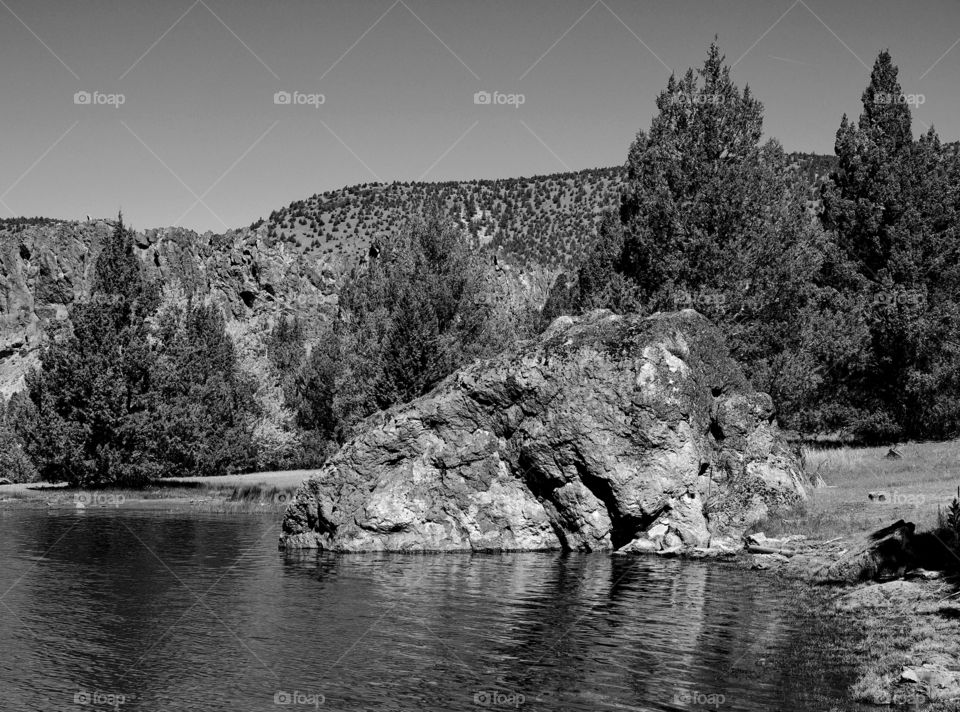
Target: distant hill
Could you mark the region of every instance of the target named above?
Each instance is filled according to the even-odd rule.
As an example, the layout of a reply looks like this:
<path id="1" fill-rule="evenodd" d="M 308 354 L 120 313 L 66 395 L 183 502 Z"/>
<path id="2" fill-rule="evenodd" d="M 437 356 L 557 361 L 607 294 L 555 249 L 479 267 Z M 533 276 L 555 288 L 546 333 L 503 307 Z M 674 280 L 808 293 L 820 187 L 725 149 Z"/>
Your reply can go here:
<path id="1" fill-rule="evenodd" d="M 506 253 L 513 260 L 524 264 L 533 261 L 552 267 L 567 265 L 580 258 L 584 246 L 605 209 L 616 209 L 620 202 L 624 170 L 616 167 L 523 178 L 432 183 L 363 184 L 315 195 L 273 212 L 267 221 L 268 235 L 289 243 L 296 243 L 302 250 L 326 259 L 343 259 L 351 263 L 365 255 L 371 242 L 378 237 L 398 230 L 412 215 L 421 213 L 426 206 L 438 204 L 459 221 L 483 244 Z"/>
<path id="2" fill-rule="evenodd" d="M 551 268 L 570 268 L 579 263 L 590 244 L 605 210 L 618 210 L 624 189 L 625 168 L 617 166 L 525 178 L 428 183 L 420 182 L 369 183 L 316 194 L 273 212 L 267 220 L 254 223 L 253 229 L 265 224 L 269 239 L 279 240 L 322 262 L 351 265 L 366 255 L 373 240 L 398 230 L 411 215 L 420 214 L 425 206 L 438 203 L 474 235 L 480 243 L 497 252 L 504 260 L 526 267 L 534 263 Z M 809 206 L 815 207 L 818 188 L 835 164 L 835 157 L 795 152 L 788 157 L 795 172 L 809 184 Z"/>

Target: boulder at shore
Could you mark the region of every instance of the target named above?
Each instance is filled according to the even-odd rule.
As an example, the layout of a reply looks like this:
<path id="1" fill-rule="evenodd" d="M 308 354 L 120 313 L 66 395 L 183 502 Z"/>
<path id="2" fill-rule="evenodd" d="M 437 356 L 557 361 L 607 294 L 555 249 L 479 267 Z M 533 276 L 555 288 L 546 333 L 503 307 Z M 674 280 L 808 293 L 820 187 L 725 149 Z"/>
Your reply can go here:
<path id="1" fill-rule="evenodd" d="M 539 338 L 503 355 L 462 368 L 422 398 L 369 418 L 355 437 L 302 485 L 284 517 L 281 545 L 287 548 L 317 548 L 347 552 L 372 551 L 621 550 L 641 552 L 728 545 L 774 509 L 793 506 L 805 498 L 806 478 L 778 430 L 770 397 L 754 390 L 730 356 L 719 330 L 694 310 L 645 317 L 622 317 L 603 310 L 579 318 L 561 317 Z"/>

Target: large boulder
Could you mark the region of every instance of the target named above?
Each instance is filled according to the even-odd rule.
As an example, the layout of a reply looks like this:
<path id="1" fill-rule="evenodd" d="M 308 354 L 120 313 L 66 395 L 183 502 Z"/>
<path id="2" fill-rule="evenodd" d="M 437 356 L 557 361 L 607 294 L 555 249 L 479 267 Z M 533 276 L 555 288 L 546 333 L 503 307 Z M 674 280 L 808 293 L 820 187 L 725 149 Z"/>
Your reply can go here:
<path id="1" fill-rule="evenodd" d="M 718 330 L 693 310 L 647 317 L 622 317 L 601 311 L 580 318 L 560 317 L 540 339 L 497 358 L 476 363 L 450 376 L 428 395 L 370 418 L 358 434 L 301 486 L 284 519 L 281 546 L 349 551 L 537 550 L 544 549 L 653 551 L 727 543 L 776 508 L 794 506 L 806 497 L 803 471 L 778 432 L 770 397 L 754 391 L 730 355 Z"/>

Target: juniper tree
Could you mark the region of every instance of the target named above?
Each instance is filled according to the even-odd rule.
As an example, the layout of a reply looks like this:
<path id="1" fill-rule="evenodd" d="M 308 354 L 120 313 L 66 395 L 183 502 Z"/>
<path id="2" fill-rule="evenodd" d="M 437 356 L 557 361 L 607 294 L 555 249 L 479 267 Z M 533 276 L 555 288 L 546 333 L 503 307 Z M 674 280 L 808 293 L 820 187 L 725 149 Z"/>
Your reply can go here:
<path id="1" fill-rule="evenodd" d="M 152 407 L 152 372 L 155 355 L 149 343 L 146 316 L 156 308 L 158 291 L 146 278 L 133 253 L 132 235 L 125 227 L 121 217 L 101 249 L 95 265 L 92 294 L 74 305 L 70 311 L 72 331 L 66 339 L 49 345 L 41 356 L 41 368 L 27 375 L 27 388 L 37 416 L 35 432 L 28 434 L 27 447 L 43 479 L 86 486 L 105 485 L 137 485 L 160 473 L 161 468 L 151 459 L 149 429 Z"/>
<path id="2" fill-rule="evenodd" d="M 215 305 L 189 303 L 176 305 L 162 314 L 155 338 L 155 357 L 152 371 L 153 409 L 148 426 L 152 445 L 150 453 L 163 476 L 221 475 L 241 470 L 251 465 L 254 459 L 253 431 L 259 414 L 253 396 L 257 385 L 240 369 L 234 343 L 227 333 L 223 316 Z"/>
<path id="3" fill-rule="evenodd" d="M 844 383 L 838 383 L 855 412 L 854 426 L 863 439 L 886 440 L 907 437 L 951 436 L 960 431 L 960 347 L 955 341 L 960 325 L 960 243 L 957 229 L 956 158 L 945 152 L 933 127 L 913 140 L 911 110 L 888 51 L 882 51 L 875 62 L 868 85 L 862 95 L 863 110 L 858 122 L 843 116 L 836 138 L 837 169 L 823 190 L 823 224 L 836 235 L 836 242 L 852 270 L 842 287 L 860 302 L 869 330 L 869 344 L 861 358 L 844 373 Z"/>
<path id="4" fill-rule="evenodd" d="M 682 78 L 671 76 L 657 100 L 658 111 L 648 131 L 640 131 L 628 152 L 626 193 L 620 212 L 622 230 L 606 225 L 599 233 L 595 247 L 580 270 L 572 302 L 578 310 L 599 306 L 644 312 L 694 307 L 719 324 L 728 335 L 729 345 L 759 387 L 770 392 L 787 419 L 814 408 L 829 361 L 840 357 L 832 352 L 846 347 L 848 339 L 822 345 L 821 332 L 859 333 L 841 296 L 824 277 L 835 259 L 826 236 L 806 209 L 804 188 L 789 179 L 785 155 L 776 140 L 763 141 L 763 107 L 748 88 L 738 89 L 715 42 L 700 70 L 688 70 Z"/>

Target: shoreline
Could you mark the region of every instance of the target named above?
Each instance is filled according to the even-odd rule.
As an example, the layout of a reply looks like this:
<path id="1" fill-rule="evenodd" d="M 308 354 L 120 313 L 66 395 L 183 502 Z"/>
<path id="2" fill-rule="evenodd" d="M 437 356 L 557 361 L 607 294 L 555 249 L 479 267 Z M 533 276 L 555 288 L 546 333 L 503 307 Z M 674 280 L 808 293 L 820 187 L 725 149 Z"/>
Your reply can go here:
<path id="1" fill-rule="evenodd" d="M 813 482 L 822 483 L 811 494 L 806 511 L 759 526 L 753 540 L 757 553 L 748 553 L 738 561 L 759 573 L 797 580 L 825 598 L 821 616 L 862 636 L 853 662 L 859 674 L 850 691 L 855 701 L 867 705 L 920 708 L 934 712 L 956 711 L 960 692 L 960 557 L 935 532 L 942 516 L 957 495 L 957 474 L 951 469 L 960 456 L 960 441 L 935 443 L 908 443 L 900 446 L 900 457 L 889 457 L 887 447 L 823 449 L 804 448 L 805 469 Z M 897 546 L 885 549 L 869 538 L 882 530 Z M 857 558 L 873 545 L 883 556 Z M 776 551 L 787 547 L 789 555 Z"/>
<path id="2" fill-rule="evenodd" d="M 858 673 L 850 691 L 854 701 L 865 705 L 921 708 L 930 712 L 955 712 L 960 696 L 960 573 L 914 569 L 902 573 L 848 583 L 818 580 L 809 566 L 792 565 L 792 559 L 771 566 L 765 558 L 777 555 L 746 553 L 737 558 L 737 564 L 758 574 L 779 577 L 798 583 L 824 603 L 817 613 L 836 625 L 855 632 L 860 639 L 849 660 Z M 821 560 L 828 564 L 836 564 L 842 557 Z"/>
<path id="3" fill-rule="evenodd" d="M 213 513 L 270 513 L 279 515 L 291 500 L 302 480 L 309 476 L 312 469 L 206 477 L 174 478 L 157 481 L 138 489 L 128 488 L 72 488 L 62 484 L 40 482 L 0 485 L 0 510 L 46 509 L 63 510 L 95 510 L 116 509 Z"/>

